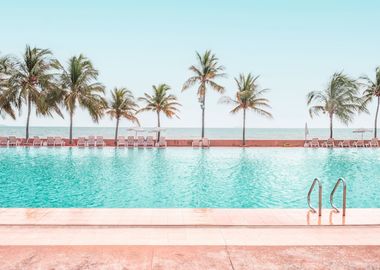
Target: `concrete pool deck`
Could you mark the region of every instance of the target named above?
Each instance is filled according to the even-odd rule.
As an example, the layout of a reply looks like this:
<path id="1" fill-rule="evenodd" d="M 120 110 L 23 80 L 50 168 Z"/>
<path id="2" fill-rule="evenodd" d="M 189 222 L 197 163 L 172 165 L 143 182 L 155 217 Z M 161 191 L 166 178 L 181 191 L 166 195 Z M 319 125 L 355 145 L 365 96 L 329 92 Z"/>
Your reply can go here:
<path id="1" fill-rule="evenodd" d="M 380 269 L 380 209 L 348 209 L 346 218 L 328 209 L 324 209 L 321 218 L 305 209 L 92 209 L 0 208 L 0 269 L 181 269 L 185 270 L 210 269 L 271 269 Z"/>
<path id="2" fill-rule="evenodd" d="M 163 208 L 0 208 L 0 226 L 13 225 L 38 225 L 43 226 L 47 225 L 72 226 L 138 226 L 142 227 L 151 226 L 205 226 L 291 226 L 324 225 L 328 226 L 337 225 L 380 225 L 380 208 L 348 208 L 347 213 L 345 217 L 331 209 L 323 209 L 321 218 L 307 209 L 242 209 L 202 208 L 171 208 L 167 209 Z"/>
<path id="3" fill-rule="evenodd" d="M 292 245 L 380 245 L 380 209 L 348 209 L 346 218 L 342 218 L 341 214 L 325 209 L 321 218 L 305 209 L 75 209 L 53 209 L 39 208 L 35 209 L 13 208 L 0 208 L 0 245 L 227 245 L 256 246 L 267 245 L 271 246 Z"/>

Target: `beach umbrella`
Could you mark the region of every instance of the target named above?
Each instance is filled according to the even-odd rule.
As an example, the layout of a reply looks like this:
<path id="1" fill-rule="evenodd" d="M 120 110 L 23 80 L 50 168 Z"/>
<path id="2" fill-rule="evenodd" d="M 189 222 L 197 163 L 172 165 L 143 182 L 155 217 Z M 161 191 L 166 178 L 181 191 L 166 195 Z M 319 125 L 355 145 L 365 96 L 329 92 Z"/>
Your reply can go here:
<path id="1" fill-rule="evenodd" d="M 151 128 L 148 132 L 157 134 L 156 135 L 156 137 L 158 137 L 158 133 L 161 132 L 165 131 L 167 129 L 159 127 L 154 127 L 156 128 Z"/>
<path id="2" fill-rule="evenodd" d="M 129 131 L 134 131 L 135 133 L 135 137 L 137 137 L 137 134 L 142 132 L 146 132 L 147 130 L 143 128 L 139 127 L 134 127 L 126 129 Z"/>
<path id="3" fill-rule="evenodd" d="M 309 131 L 308 126 L 306 121 L 305 123 L 305 142 L 307 139 L 308 134 L 309 136 Z"/>
<path id="4" fill-rule="evenodd" d="M 364 128 L 361 128 L 353 130 L 353 133 L 360 133 L 361 135 L 362 141 L 363 139 L 364 133 L 369 132 L 373 132 L 371 131 L 373 130 Z"/>

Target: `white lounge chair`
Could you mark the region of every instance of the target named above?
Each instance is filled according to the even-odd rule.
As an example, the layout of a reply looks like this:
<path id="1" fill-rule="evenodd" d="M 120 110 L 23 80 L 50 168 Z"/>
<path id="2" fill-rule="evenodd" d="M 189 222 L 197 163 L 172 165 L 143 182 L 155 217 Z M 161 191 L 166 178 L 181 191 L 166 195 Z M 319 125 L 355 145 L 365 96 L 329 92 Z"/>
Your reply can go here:
<path id="1" fill-rule="evenodd" d="M 210 142 L 208 138 L 203 138 L 201 143 L 202 147 L 206 148 L 210 147 Z"/>
<path id="2" fill-rule="evenodd" d="M 355 142 L 354 141 L 353 146 L 358 147 L 365 147 L 366 146 L 364 140 L 359 140 Z"/>
<path id="3" fill-rule="evenodd" d="M 128 144 L 127 143 L 124 136 L 118 136 L 117 141 L 116 143 L 117 147 L 124 147 Z"/>
<path id="4" fill-rule="evenodd" d="M 55 137 L 54 140 L 54 146 L 64 146 L 65 144 L 64 140 L 60 137 Z"/>
<path id="5" fill-rule="evenodd" d="M 8 138 L 6 137 L 0 137 L 0 146 L 4 146 L 3 147 L 8 145 Z"/>
<path id="6" fill-rule="evenodd" d="M 322 147 L 326 147 L 327 148 L 331 147 L 335 147 L 334 139 L 333 138 L 329 138 L 329 139 L 325 141 L 322 145 Z"/>
<path id="7" fill-rule="evenodd" d="M 128 136 L 127 141 L 127 147 L 134 147 L 135 145 L 135 140 L 134 136 Z"/>
<path id="8" fill-rule="evenodd" d="M 143 136 L 138 136 L 137 141 L 137 147 L 145 147 L 146 145 L 145 140 Z"/>
<path id="9" fill-rule="evenodd" d="M 167 145 L 166 138 L 162 136 L 160 136 L 160 138 L 158 142 L 156 144 L 157 147 L 163 148 L 167 147 Z"/>
<path id="10" fill-rule="evenodd" d="M 96 141 L 96 145 L 97 147 L 101 147 L 105 146 L 105 144 L 104 140 L 102 136 L 97 136 Z"/>
<path id="11" fill-rule="evenodd" d="M 192 145 L 192 147 L 197 148 L 201 146 L 200 140 L 193 140 Z"/>
<path id="12" fill-rule="evenodd" d="M 87 146 L 90 147 L 95 147 L 96 145 L 95 137 L 94 136 L 90 136 L 88 137 Z"/>
<path id="13" fill-rule="evenodd" d="M 351 147 L 350 140 L 344 140 L 340 142 L 339 142 L 338 146 L 339 144 L 339 147 L 345 148 L 343 147 Z"/>
<path id="14" fill-rule="evenodd" d="M 379 147 L 379 143 L 377 138 L 373 138 L 373 140 L 372 138 L 368 145 L 370 147 Z"/>
<path id="15" fill-rule="evenodd" d="M 320 147 L 319 140 L 318 138 L 312 138 L 311 142 L 310 143 L 310 147 Z"/>
<path id="16" fill-rule="evenodd" d="M 78 147 L 85 147 L 86 145 L 86 141 L 85 137 L 78 137 L 77 144 Z"/>
<path id="17" fill-rule="evenodd" d="M 145 142 L 146 147 L 150 148 L 154 147 L 155 143 L 154 142 L 153 136 L 147 136 L 146 143 Z"/>
<path id="18" fill-rule="evenodd" d="M 55 141 L 54 137 L 47 137 L 47 140 L 46 145 L 50 147 L 55 145 Z"/>
<path id="19" fill-rule="evenodd" d="M 34 136 L 32 144 L 32 146 L 37 147 L 39 147 L 43 145 L 43 143 L 42 138 L 41 140 L 38 136 Z"/>
<path id="20" fill-rule="evenodd" d="M 8 146 L 17 146 L 19 143 L 16 137 L 14 136 L 10 136 L 9 139 Z"/>

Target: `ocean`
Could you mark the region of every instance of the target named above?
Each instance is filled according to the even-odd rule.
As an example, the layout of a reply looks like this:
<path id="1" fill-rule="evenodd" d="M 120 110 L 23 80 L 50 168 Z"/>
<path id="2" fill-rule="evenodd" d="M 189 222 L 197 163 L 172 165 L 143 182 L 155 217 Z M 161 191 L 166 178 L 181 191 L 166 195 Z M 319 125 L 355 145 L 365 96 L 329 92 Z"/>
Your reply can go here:
<path id="1" fill-rule="evenodd" d="M 305 132 L 303 128 L 246 128 L 246 139 L 298 139 L 303 140 L 305 136 Z M 242 139 L 242 128 L 205 128 L 205 136 L 211 139 Z M 188 139 L 199 138 L 201 134 L 201 128 L 168 128 L 160 133 L 167 138 L 172 139 Z M 73 134 L 74 138 L 82 136 L 98 135 L 103 136 L 106 138 L 113 138 L 115 130 L 113 127 L 73 127 Z M 51 136 L 59 136 L 67 138 L 69 134 L 69 127 L 30 127 L 30 136 L 38 136 L 42 137 Z M 334 131 L 334 139 L 361 139 L 363 135 L 363 139 L 369 139 L 373 137 L 373 132 L 366 132 L 362 134 L 352 132 L 356 129 L 350 128 L 336 128 Z M 0 126 L 0 136 L 9 136 L 13 135 L 19 137 L 25 137 L 25 127 Z M 326 139 L 329 135 L 329 130 L 324 128 L 310 128 L 308 138 L 317 137 L 321 139 Z M 121 127 L 119 130 L 119 135 L 135 135 L 134 131 L 128 131 L 126 127 Z M 138 134 L 147 136 L 148 132 L 143 132 Z"/>

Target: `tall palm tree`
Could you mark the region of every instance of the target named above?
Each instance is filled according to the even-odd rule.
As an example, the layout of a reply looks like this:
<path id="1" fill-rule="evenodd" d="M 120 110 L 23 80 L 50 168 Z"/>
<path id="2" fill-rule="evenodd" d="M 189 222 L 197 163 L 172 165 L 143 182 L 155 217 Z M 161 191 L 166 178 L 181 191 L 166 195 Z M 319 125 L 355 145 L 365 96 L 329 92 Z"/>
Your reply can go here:
<path id="1" fill-rule="evenodd" d="M 103 96 L 105 90 L 103 85 L 97 81 L 98 77 L 98 71 L 93 66 L 92 62 L 87 58 L 81 54 L 82 55 L 70 57 L 66 68 L 59 64 L 59 67 L 62 71 L 60 78 L 60 84 L 62 89 L 61 96 L 63 100 L 63 103 L 70 116 L 70 127 L 69 134 L 70 144 L 72 143 L 73 121 L 74 114 L 78 106 L 88 111 L 94 122 L 98 122 L 103 115 L 104 111 L 107 107 L 107 103 Z"/>
<path id="2" fill-rule="evenodd" d="M 224 93 L 224 87 L 216 83 L 214 80 L 220 77 L 224 77 L 226 75 L 222 72 L 224 71 L 224 67 L 218 64 L 218 58 L 208 49 L 202 56 L 196 51 L 196 55 L 198 66 L 191 65 L 189 69 L 195 74 L 187 80 L 184 84 L 182 90 L 183 91 L 193 86 L 197 83 L 199 84 L 197 93 L 199 101 L 201 106 L 202 114 L 202 132 L 201 136 L 204 137 L 205 115 L 205 111 L 206 91 L 208 87 L 222 94 Z"/>
<path id="3" fill-rule="evenodd" d="M 362 107 L 363 101 L 358 95 L 358 86 L 357 82 L 341 72 L 339 73 L 334 73 L 326 89 L 322 91 L 312 91 L 307 96 L 307 103 L 309 107 L 309 112 L 310 116 L 319 115 L 321 112 L 328 115 L 330 124 L 330 138 L 333 138 L 333 121 L 335 117 L 346 125 L 352 121 L 355 113 L 366 109 Z"/>
<path id="4" fill-rule="evenodd" d="M 364 106 L 365 106 L 374 99 L 376 99 L 377 103 L 375 116 L 374 123 L 374 138 L 377 138 L 377 126 L 378 118 L 380 103 L 380 67 L 377 67 L 376 70 L 375 80 L 373 82 L 369 77 L 365 76 L 361 78 L 365 80 L 365 82 L 366 88 L 364 92 Z"/>
<path id="5" fill-rule="evenodd" d="M 248 75 L 240 74 L 239 78 L 235 78 L 237 89 L 235 99 L 230 97 L 224 96 L 220 99 L 220 103 L 233 104 L 234 108 L 230 112 L 234 114 L 242 110 L 243 110 L 243 145 L 247 144 L 246 143 L 245 135 L 246 117 L 246 111 L 251 110 L 260 115 L 270 118 L 272 118 L 272 114 L 265 109 L 271 108 L 268 99 L 262 96 L 269 90 L 267 89 L 259 89 L 259 88 L 256 82 L 259 76 L 254 77 L 250 72 Z"/>
<path id="6" fill-rule="evenodd" d="M 50 50 L 47 49 L 33 48 L 27 45 L 23 57 L 20 59 L 16 59 L 14 63 L 14 70 L 9 80 L 9 91 L 12 93 L 9 95 L 17 98 L 17 105 L 20 112 L 23 104 L 27 105 L 26 139 L 29 139 L 29 126 L 32 107 L 35 107 L 36 115 L 51 116 L 54 111 L 62 117 L 59 107 L 59 100 L 55 99 L 56 95 L 57 86 L 55 82 L 54 64 L 56 60 L 52 58 L 52 54 Z"/>
<path id="7" fill-rule="evenodd" d="M 9 57 L 5 56 L 1 57 L 0 58 L 0 116 L 5 117 L 5 115 L 9 115 L 10 117 L 14 119 L 16 118 L 15 113 L 15 106 L 17 101 L 15 97 L 16 96 L 11 94 L 14 94 L 9 89 L 9 84 L 8 80 L 11 74 L 12 70 L 11 62 Z"/>
<path id="8" fill-rule="evenodd" d="M 114 118 L 116 119 L 115 140 L 116 145 L 118 135 L 119 123 L 121 118 L 123 117 L 132 122 L 139 124 L 138 118 L 136 117 L 137 109 L 138 111 L 138 106 L 135 101 L 132 92 L 124 88 L 115 88 L 112 92 L 112 99 L 109 104 L 109 106 L 106 113 L 110 115 L 112 119 Z"/>
<path id="9" fill-rule="evenodd" d="M 159 128 L 161 127 L 160 120 L 160 112 L 164 113 L 166 117 L 171 118 L 174 116 L 178 118 L 177 112 L 179 112 L 178 107 L 182 105 L 177 101 L 177 97 L 167 92 L 171 89 L 168 85 L 164 84 L 160 84 L 157 86 L 153 85 L 153 94 L 151 95 L 144 92 L 144 97 L 137 98 L 139 101 L 143 101 L 145 103 L 145 107 L 141 108 L 138 112 L 151 111 L 155 111 L 157 115 L 157 127 Z M 157 139 L 159 140 L 160 136 L 160 131 L 158 131 Z"/>

